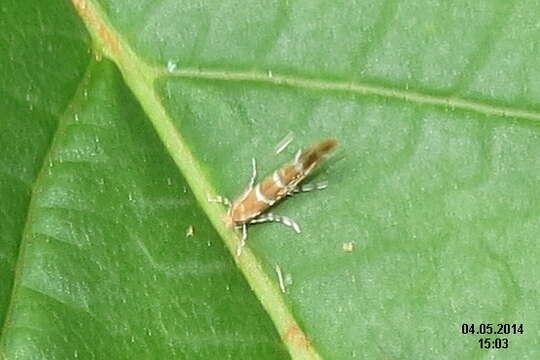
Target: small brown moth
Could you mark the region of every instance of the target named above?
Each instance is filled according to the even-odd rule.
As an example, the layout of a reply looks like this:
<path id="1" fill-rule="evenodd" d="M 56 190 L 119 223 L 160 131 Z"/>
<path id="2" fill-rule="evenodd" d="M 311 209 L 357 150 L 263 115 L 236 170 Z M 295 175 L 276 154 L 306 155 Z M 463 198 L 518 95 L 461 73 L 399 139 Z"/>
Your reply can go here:
<path id="1" fill-rule="evenodd" d="M 307 177 L 337 145 L 337 140 L 330 138 L 315 144 L 303 152 L 299 151 L 292 162 L 275 171 L 256 186 L 255 181 L 257 173 L 255 160 L 252 158 L 253 168 L 253 173 L 247 190 L 236 200 L 231 204 L 226 198 L 208 199 L 211 201 L 224 203 L 230 206 L 224 222 L 229 226 L 241 226 L 243 233 L 242 240 L 237 254 L 240 254 L 247 238 L 247 225 L 265 222 L 279 222 L 291 227 L 299 234 L 300 228 L 292 219 L 267 212 L 270 207 L 283 198 L 294 193 L 323 189 L 328 185 L 324 183 L 299 186 L 299 183 Z"/>

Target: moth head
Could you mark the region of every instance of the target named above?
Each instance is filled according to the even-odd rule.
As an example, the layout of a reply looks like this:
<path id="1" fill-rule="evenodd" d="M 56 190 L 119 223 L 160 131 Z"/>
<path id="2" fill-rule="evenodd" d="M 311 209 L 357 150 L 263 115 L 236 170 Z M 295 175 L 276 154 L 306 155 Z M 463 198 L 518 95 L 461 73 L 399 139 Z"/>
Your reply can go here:
<path id="1" fill-rule="evenodd" d="M 230 228 L 234 227 L 234 222 L 230 213 L 227 213 L 223 218 L 224 224 L 225 222 L 226 227 Z"/>

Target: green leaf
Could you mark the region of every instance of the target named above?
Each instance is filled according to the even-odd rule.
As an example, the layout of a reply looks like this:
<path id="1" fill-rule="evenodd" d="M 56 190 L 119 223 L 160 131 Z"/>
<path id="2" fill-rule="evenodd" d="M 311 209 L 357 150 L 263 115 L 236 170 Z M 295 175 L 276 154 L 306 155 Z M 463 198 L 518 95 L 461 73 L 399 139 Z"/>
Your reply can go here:
<path id="1" fill-rule="evenodd" d="M 235 359 L 468 358 L 491 357 L 535 359 L 540 355 L 539 279 L 540 177 L 538 3 L 501 1 L 455 2 L 431 1 L 338 3 L 321 1 L 233 2 L 124 1 L 18 2 L 11 0 L 0 5 L 1 21 L 0 105 L 4 115 L 0 131 L 1 196 L 0 257 L 0 356 L 7 359 L 128 358 Z M 240 235 L 223 224 L 224 207 L 207 201 L 208 196 L 236 197 L 247 186 L 253 156 L 263 176 L 291 159 L 297 149 L 331 136 L 339 139 L 339 149 L 308 181 L 329 181 L 327 190 L 288 197 L 271 211 L 294 218 L 303 229 L 300 235 L 279 224 L 250 225 L 248 244 L 240 258 L 235 256 Z M 462 335 L 463 324 L 472 324 L 524 324 L 524 334 Z M 479 349 L 480 338 L 508 338 L 508 349 Z M 274 155 L 274 146 L 290 131 L 296 140 L 281 155 Z M 281 292 L 275 266 L 281 268 L 286 292 Z"/>

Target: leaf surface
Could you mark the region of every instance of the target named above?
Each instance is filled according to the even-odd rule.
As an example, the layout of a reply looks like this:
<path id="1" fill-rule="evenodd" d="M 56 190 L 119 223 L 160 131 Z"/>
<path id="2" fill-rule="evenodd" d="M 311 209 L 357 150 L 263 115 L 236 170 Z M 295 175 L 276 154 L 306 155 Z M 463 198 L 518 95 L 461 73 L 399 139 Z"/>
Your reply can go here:
<path id="1" fill-rule="evenodd" d="M 537 303 L 540 287 L 538 257 L 540 156 L 537 4 L 531 1 L 329 3 L 321 1 L 269 2 L 77 1 L 74 6 L 42 4 L 33 12 L 34 21 L 22 21 L 26 4 L 10 2 L 0 10 L 11 15 L 1 39 L 9 48 L 2 67 L 3 113 L 1 144 L 2 151 L 2 222 L 0 319 L 4 319 L 0 351 L 6 358 L 289 358 L 478 358 L 484 356 L 537 359 L 540 335 Z M 309 181 L 329 181 L 324 191 L 295 195 L 271 211 L 294 218 L 302 227 L 301 235 L 277 223 L 251 226 L 245 255 L 234 258 L 239 236 L 220 221 L 226 209 L 206 201 L 208 195 L 238 196 L 248 183 L 251 158 L 256 157 L 262 177 L 290 159 L 296 150 L 331 135 L 340 141 L 339 149 Z M 462 335 L 462 323 L 524 323 L 524 334 L 508 334 L 508 350 L 480 350 L 479 335 Z M 273 147 L 289 132 L 296 134 L 293 144 L 277 157 Z M 282 270 L 286 292 L 281 294 L 275 265 Z M 77 16 L 83 21 L 90 35 L 87 39 Z"/>

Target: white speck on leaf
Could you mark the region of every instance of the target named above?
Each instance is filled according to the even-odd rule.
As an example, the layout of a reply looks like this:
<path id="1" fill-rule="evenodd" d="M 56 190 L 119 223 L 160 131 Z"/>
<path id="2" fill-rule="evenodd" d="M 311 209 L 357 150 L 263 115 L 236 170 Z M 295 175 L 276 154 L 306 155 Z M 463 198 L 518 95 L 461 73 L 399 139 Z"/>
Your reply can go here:
<path id="1" fill-rule="evenodd" d="M 354 242 L 350 241 L 352 242 L 349 242 L 343 243 L 342 247 L 343 251 L 348 252 L 352 252 L 354 249 Z"/>
<path id="2" fill-rule="evenodd" d="M 170 59 L 167 63 L 167 71 L 169 72 L 173 72 L 177 69 L 177 65 L 176 62 L 175 62 L 171 60 Z"/>

